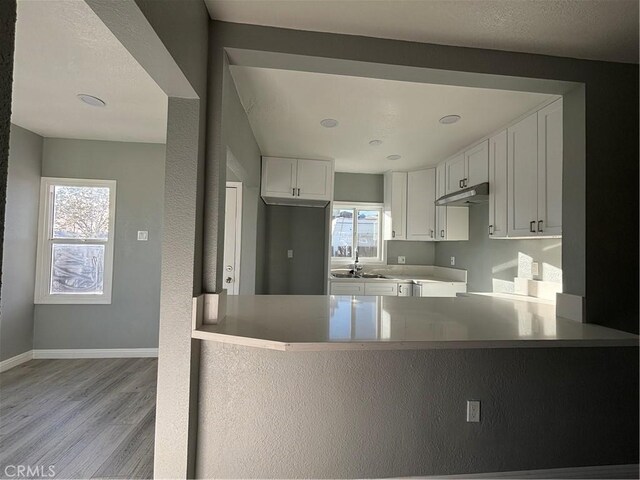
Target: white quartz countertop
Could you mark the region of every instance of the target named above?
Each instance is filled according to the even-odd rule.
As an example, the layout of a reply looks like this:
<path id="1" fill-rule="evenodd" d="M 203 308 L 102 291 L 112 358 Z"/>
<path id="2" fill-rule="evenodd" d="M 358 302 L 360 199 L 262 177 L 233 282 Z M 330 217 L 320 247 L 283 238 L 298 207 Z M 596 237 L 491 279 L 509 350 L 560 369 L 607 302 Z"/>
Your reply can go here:
<path id="1" fill-rule="evenodd" d="M 335 277 L 331 274 L 329 278 L 333 282 L 365 282 L 363 283 L 372 282 L 401 282 L 424 283 L 440 282 L 465 284 L 465 282 L 457 281 L 441 277 L 433 276 L 400 275 L 394 274 L 385 274 L 385 278 L 348 277 L 350 278 Z"/>
<path id="2" fill-rule="evenodd" d="M 451 298 L 419 297 L 329 296 L 296 296 L 261 295 L 255 296 L 229 296 L 227 300 L 227 314 L 219 325 L 204 325 L 193 331 L 193 338 L 269 349 L 299 351 L 388 349 L 453 349 L 476 348 L 566 347 L 638 346 L 638 336 L 593 324 L 583 324 L 555 316 L 555 306 L 511 299 L 474 295 Z"/>

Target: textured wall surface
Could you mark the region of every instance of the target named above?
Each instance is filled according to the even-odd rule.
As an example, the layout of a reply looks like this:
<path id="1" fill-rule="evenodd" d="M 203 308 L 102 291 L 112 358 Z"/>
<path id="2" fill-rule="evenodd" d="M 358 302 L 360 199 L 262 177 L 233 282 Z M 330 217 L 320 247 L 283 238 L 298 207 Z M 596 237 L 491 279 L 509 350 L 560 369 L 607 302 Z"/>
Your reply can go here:
<path id="1" fill-rule="evenodd" d="M 37 349 L 138 348 L 157 348 L 160 295 L 160 280 L 165 158 L 165 146 L 160 144 L 129 143 L 46 138 L 44 144 L 42 175 L 50 177 L 112 179 L 117 181 L 112 300 L 111 305 L 36 305 L 34 344 Z M 137 230 L 146 230 L 150 233 L 148 242 L 137 242 Z"/>
<path id="2" fill-rule="evenodd" d="M 334 178 L 334 201 L 355 202 L 361 202 L 384 203 L 384 178 L 382 174 L 370 174 L 348 173 L 336 172 Z"/>
<path id="3" fill-rule="evenodd" d="M 327 227 L 325 219 L 325 209 L 308 207 L 267 206 L 266 227 L 266 239 L 267 263 L 265 267 L 266 293 L 271 294 L 314 295 L 322 295 L 326 284 L 325 265 L 325 232 Z M 293 258 L 288 258 L 286 253 L 289 249 L 293 250 Z"/>
<path id="4" fill-rule="evenodd" d="M 2 263 L 4 239 L 4 227 L 8 163 L 8 157 L 10 130 L 12 91 L 13 65 L 13 59 L 16 11 L 16 0 L 7 0 L 0 3 L 0 274 L 2 271 Z M 2 275 L 0 275 L 0 286 L 2 282 Z"/>
<path id="5" fill-rule="evenodd" d="M 38 215 L 43 139 L 39 135 L 12 124 L 11 129 L 5 224 L 3 271 L 4 281 L 1 286 L 0 303 L 1 320 L 0 325 L 0 361 L 4 360 L 33 349 L 34 305 L 33 300 L 34 292 L 38 227 Z"/>
<path id="6" fill-rule="evenodd" d="M 258 206 L 263 203 L 260 196 L 261 152 L 253 134 L 248 118 L 242 105 L 227 63 L 225 58 L 223 70 L 222 133 L 221 142 L 227 149 L 227 155 L 225 159 L 227 167 L 226 172 L 230 170 L 234 178 L 226 179 L 241 181 L 243 185 L 242 239 L 240 273 L 240 294 L 255 294 L 257 283 L 260 289 L 264 273 L 262 269 L 264 264 L 258 263 L 257 257 L 263 254 L 264 244 L 257 244 L 257 233 L 258 225 L 265 220 L 259 218 L 265 211 Z"/>
<path id="7" fill-rule="evenodd" d="M 197 462 L 197 478 L 363 478 L 503 471 L 606 464 L 638 463 L 638 369 L 636 348 L 597 348 L 331 352 L 281 352 L 204 342 L 202 353 L 200 423 Z M 481 424 L 465 423 L 465 412 L 467 399 L 481 400 Z"/>
<path id="8" fill-rule="evenodd" d="M 455 267 L 468 270 L 468 291 L 490 292 L 494 290 L 494 282 L 498 291 L 504 291 L 518 274 L 518 258 L 523 257 L 525 271 L 533 260 L 539 263 L 540 272 L 544 279 L 561 280 L 562 258 L 562 239 L 505 240 L 491 239 L 487 233 L 489 203 L 484 203 L 469 208 L 469 240 L 461 242 L 438 242 L 435 247 L 435 265 L 450 267 L 450 257 L 455 256 Z"/>

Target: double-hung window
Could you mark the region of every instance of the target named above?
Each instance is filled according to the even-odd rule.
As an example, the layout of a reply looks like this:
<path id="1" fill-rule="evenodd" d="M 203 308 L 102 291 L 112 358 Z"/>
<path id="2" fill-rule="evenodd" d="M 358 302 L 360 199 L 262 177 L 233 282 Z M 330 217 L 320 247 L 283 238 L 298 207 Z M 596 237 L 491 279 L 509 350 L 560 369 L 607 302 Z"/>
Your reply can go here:
<path id="1" fill-rule="evenodd" d="M 349 263 L 355 260 L 357 250 L 358 256 L 361 261 L 376 262 L 383 262 L 382 226 L 383 208 L 382 204 L 351 204 L 334 202 L 333 207 L 331 230 L 331 254 L 333 263 Z"/>
<path id="2" fill-rule="evenodd" d="M 111 304 L 111 295 L 113 260 L 116 182 L 111 180 L 43 178 L 41 184 L 41 192 L 39 216 L 39 229 L 35 294 L 35 303 L 96 304 Z"/>

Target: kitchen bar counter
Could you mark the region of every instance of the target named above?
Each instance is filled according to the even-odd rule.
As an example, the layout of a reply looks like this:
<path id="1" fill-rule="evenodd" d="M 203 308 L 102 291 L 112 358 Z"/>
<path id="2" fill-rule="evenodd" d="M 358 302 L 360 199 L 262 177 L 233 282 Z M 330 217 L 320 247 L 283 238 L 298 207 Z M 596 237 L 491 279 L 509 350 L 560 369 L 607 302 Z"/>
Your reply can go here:
<path id="1" fill-rule="evenodd" d="M 582 324 L 555 316 L 555 306 L 511 299 L 474 295 L 450 298 L 346 296 L 295 296 L 261 295 L 255 296 L 228 296 L 226 316 L 218 325 L 203 325 L 193 332 L 193 338 L 276 350 L 297 351 L 404 349 L 524 348 L 533 347 L 595 347 L 638 346 L 638 336 L 592 324 Z"/>

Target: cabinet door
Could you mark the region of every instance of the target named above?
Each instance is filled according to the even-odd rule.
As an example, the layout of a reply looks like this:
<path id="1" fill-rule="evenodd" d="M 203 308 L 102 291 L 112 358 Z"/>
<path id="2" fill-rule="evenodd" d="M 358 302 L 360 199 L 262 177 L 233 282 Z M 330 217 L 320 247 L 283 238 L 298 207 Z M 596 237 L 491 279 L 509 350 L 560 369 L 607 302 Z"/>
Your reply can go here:
<path id="1" fill-rule="evenodd" d="M 406 218 L 407 196 L 407 172 L 387 172 L 384 179 L 385 219 L 385 240 L 402 240 L 406 239 Z"/>
<path id="2" fill-rule="evenodd" d="M 448 194 L 460 190 L 462 188 L 462 182 L 465 178 L 466 174 L 465 161 L 465 155 L 462 154 L 458 156 L 446 161 L 446 194 Z"/>
<path id="3" fill-rule="evenodd" d="M 537 129 L 537 114 L 533 114 L 508 129 L 507 151 L 508 155 L 508 236 L 536 236 L 537 214 L 537 150 L 538 146 Z"/>
<path id="4" fill-rule="evenodd" d="M 465 152 L 466 175 L 464 183 L 464 187 L 470 187 L 481 183 L 488 182 L 488 168 L 489 148 L 488 141 L 485 141 Z"/>
<path id="5" fill-rule="evenodd" d="M 407 173 L 407 240 L 425 240 L 430 241 L 435 240 L 435 169 L 427 169 Z"/>
<path id="6" fill-rule="evenodd" d="M 380 296 L 397 296 L 397 283 L 375 282 L 365 283 L 365 295 Z"/>
<path id="7" fill-rule="evenodd" d="M 261 192 L 262 196 L 285 198 L 294 197 L 296 192 L 295 190 L 297 159 L 270 157 L 263 157 L 262 162 L 262 179 Z"/>
<path id="8" fill-rule="evenodd" d="M 297 162 L 297 167 L 296 196 L 302 199 L 325 200 L 330 201 L 332 196 L 332 178 L 333 174 L 331 161 L 300 159 Z"/>
<path id="9" fill-rule="evenodd" d="M 507 236 L 507 207 L 508 203 L 507 192 L 507 131 L 504 130 L 489 140 L 489 220 L 488 233 L 490 237 L 503 237 Z"/>
<path id="10" fill-rule="evenodd" d="M 563 109 L 562 98 L 538 112 L 538 215 L 536 229 L 539 235 L 562 235 L 562 167 L 563 145 Z"/>
<path id="11" fill-rule="evenodd" d="M 347 282 L 331 282 L 331 295 L 364 295 L 365 287 L 364 289 L 365 283 Z"/>
<path id="12" fill-rule="evenodd" d="M 422 282 L 421 295 L 423 297 L 456 297 L 458 293 L 466 293 L 466 284 L 443 282 Z"/>

